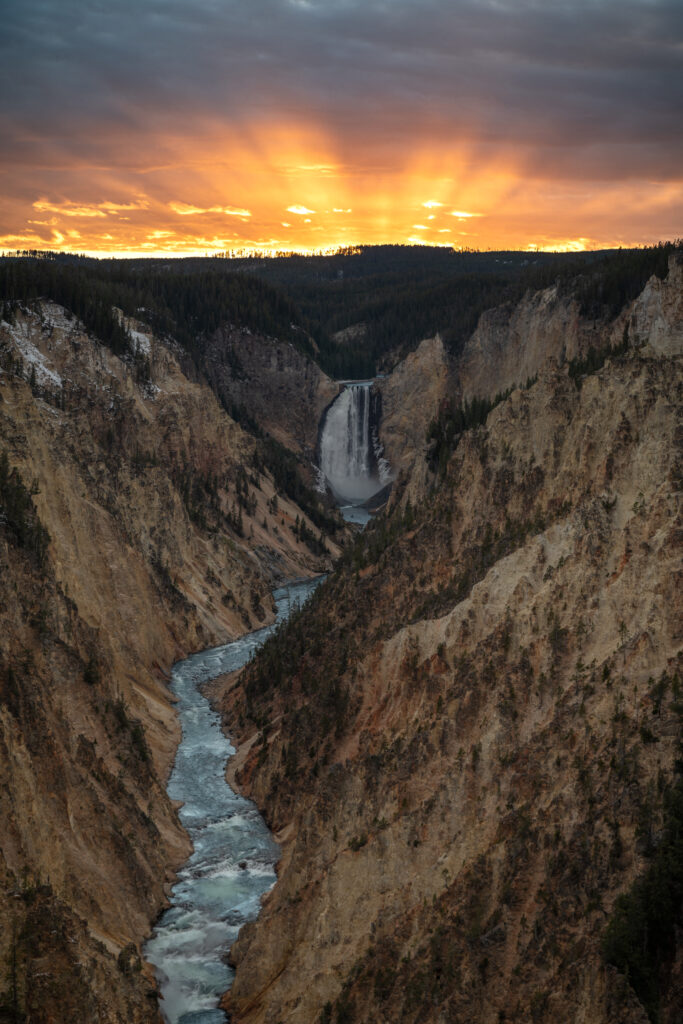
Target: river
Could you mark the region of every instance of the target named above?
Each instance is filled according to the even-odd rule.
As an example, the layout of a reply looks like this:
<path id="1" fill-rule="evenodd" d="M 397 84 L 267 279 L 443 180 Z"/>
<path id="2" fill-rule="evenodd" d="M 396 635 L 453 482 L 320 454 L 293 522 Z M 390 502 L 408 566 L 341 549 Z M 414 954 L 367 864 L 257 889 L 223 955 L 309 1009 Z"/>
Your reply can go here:
<path id="1" fill-rule="evenodd" d="M 274 592 L 278 615 L 275 623 L 226 645 L 197 653 L 173 666 L 170 686 L 178 702 L 176 706 L 182 727 L 182 737 L 168 785 L 168 796 L 183 803 L 179 816 L 193 843 L 193 853 L 180 871 L 172 893 L 171 907 L 162 914 L 143 953 L 154 966 L 161 994 L 161 1011 L 168 1024 L 224 1024 L 226 1016 L 218 1007 L 220 997 L 231 985 L 234 971 L 226 964 L 226 956 L 242 925 L 258 916 L 261 896 L 273 886 L 279 850 L 254 804 L 233 792 L 225 778 L 225 765 L 235 749 L 222 732 L 219 717 L 199 690 L 202 685 L 217 676 L 241 668 L 292 610 L 304 602 L 320 582 L 320 578 L 290 585 Z"/>
<path id="2" fill-rule="evenodd" d="M 360 526 L 364 528 L 372 518 L 371 513 L 361 505 L 343 505 L 338 507 L 343 518 L 346 522 Z"/>

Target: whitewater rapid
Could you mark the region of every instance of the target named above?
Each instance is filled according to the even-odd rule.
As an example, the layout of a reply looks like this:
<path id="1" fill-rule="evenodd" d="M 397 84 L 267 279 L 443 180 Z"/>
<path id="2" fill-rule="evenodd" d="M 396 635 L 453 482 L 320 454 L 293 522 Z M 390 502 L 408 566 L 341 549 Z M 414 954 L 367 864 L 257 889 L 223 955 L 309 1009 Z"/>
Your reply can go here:
<path id="1" fill-rule="evenodd" d="M 234 793 L 225 780 L 226 761 L 236 751 L 221 729 L 220 718 L 200 691 L 201 685 L 219 675 L 241 668 L 289 613 L 307 599 L 321 580 L 317 579 L 291 585 L 274 592 L 277 609 L 276 623 L 229 643 L 191 656 L 173 666 L 171 682 L 183 734 L 167 789 L 171 800 L 184 801 L 179 816 L 193 843 L 193 853 L 180 872 L 172 893 L 171 907 L 163 913 L 143 953 L 154 966 L 161 994 L 161 1010 L 167 1024 L 225 1024 L 226 1016 L 218 1007 L 220 996 L 230 987 L 234 973 L 225 960 L 242 924 L 258 916 L 261 896 L 274 885 L 278 848 L 254 804 Z"/>

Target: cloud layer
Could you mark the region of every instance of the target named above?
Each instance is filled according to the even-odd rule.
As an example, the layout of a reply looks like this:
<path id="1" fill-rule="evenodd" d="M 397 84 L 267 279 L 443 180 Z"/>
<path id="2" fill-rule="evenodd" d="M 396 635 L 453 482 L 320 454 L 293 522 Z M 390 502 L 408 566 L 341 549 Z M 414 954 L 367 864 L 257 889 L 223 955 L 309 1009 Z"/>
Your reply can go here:
<path id="1" fill-rule="evenodd" d="M 479 239 L 493 245 L 492 217 L 507 242 L 518 231 L 539 237 L 585 235 L 599 241 L 636 240 L 682 233 L 683 161 L 683 4 L 675 0 L 569 0 L 561 6 L 530 0 L 203 0 L 5 0 L 0 48 L 0 147 L 4 181 L 0 236 L 6 239 L 71 230 L 94 241 L 101 226 L 121 244 L 140 245 L 145 230 L 170 232 L 181 250 L 192 237 L 200 243 L 303 244 L 304 218 L 311 245 L 340 241 L 337 210 L 352 214 L 353 240 L 404 240 L 426 207 L 433 217 L 420 233 L 456 231 L 463 225 L 446 215 L 455 209 Z M 291 229 L 281 230 L 288 209 L 295 214 Z"/>

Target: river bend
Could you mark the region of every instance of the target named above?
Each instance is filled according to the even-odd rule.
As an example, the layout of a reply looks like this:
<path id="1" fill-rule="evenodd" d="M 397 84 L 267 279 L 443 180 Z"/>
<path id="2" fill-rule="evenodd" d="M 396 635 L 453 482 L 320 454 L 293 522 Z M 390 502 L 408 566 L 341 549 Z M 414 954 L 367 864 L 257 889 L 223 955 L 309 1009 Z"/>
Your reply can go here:
<path id="1" fill-rule="evenodd" d="M 170 684 L 183 730 L 167 792 L 173 800 L 184 801 L 179 816 L 193 843 L 193 853 L 179 872 L 169 908 L 162 915 L 143 953 L 154 966 L 161 992 L 161 1010 L 167 1024 L 224 1024 L 226 1016 L 218 1007 L 220 996 L 230 987 L 234 973 L 225 960 L 242 924 L 258 916 L 261 896 L 273 886 L 279 850 L 255 805 L 232 791 L 225 779 L 225 764 L 235 749 L 221 731 L 220 718 L 200 691 L 201 685 L 217 676 L 241 668 L 281 622 L 313 592 L 320 579 L 294 584 L 274 592 L 278 615 L 275 623 L 226 645 L 195 654 L 173 666 Z"/>

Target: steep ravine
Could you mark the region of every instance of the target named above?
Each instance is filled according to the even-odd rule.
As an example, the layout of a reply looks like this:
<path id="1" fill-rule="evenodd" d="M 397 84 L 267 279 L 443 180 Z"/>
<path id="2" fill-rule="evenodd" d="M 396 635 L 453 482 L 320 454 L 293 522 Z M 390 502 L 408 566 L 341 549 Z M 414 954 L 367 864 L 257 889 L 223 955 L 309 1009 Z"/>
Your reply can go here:
<path id="1" fill-rule="evenodd" d="M 330 564 L 299 539 L 303 522 L 312 536 L 320 533 L 296 506 L 276 490 L 268 474 L 252 469 L 253 441 L 226 415 L 210 390 L 183 375 L 176 353 L 139 323 L 131 323 L 140 358 L 124 362 L 87 333 L 65 309 L 45 302 L 13 310 L 11 322 L 0 323 L 0 457 L 6 457 L 0 536 L 0 869 L 0 961 L 11 966 L 0 973 L 0 1013 L 25 1012 L 32 1021 L 157 1021 L 155 1001 L 139 959 L 140 944 L 165 901 L 174 868 L 187 856 L 188 844 L 163 786 L 180 736 L 166 677 L 173 662 L 187 653 L 231 638 L 273 620 L 272 587 L 284 578 L 315 574 Z M 50 537 L 45 550 L 34 551 L 27 528 L 36 516 Z"/>
<path id="2" fill-rule="evenodd" d="M 516 391 L 490 414 L 485 427 L 464 433 L 447 466 L 446 476 L 417 509 L 394 510 L 394 518 L 371 527 L 341 571 L 329 580 L 306 618 L 294 621 L 278 649 L 224 687 L 220 701 L 228 730 L 242 740 L 236 780 L 266 813 L 284 847 L 278 881 L 258 921 L 244 929 L 232 954 L 238 973 L 225 1005 L 239 1024 L 262 1022 L 546 1021 L 645 1022 L 646 1016 L 629 984 L 601 959 L 601 940 L 615 900 L 643 869 L 662 824 L 662 793 L 672 780 L 680 733 L 681 635 L 680 413 L 683 383 L 676 316 L 654 341 L 640 333 L 640 346 L 577 383 L 549 364 L 529 390 Z M 665 1024 L 681 1013 L 670 964 L 661 966 Z"/>
<path id="3" fill-rule="evenodd" d="M 571 348 L 572 323 L 552 314 L 543 336 L 544 307 L 537 294 L 525 297 L 534 318 L 472 361 L 468 393 L 436 343 L 429 342 L 388 381 L 395 459 L 407 455 L 391 513 L 358 541 L 305 618 L 296 618 L 276 651 L 217 693 L 231 733 L 243 741 L 231 772 L 263 808 L 284 846 L 279 884 L 236 947 L 237 983 L 229 1001 L 236 1020 L 343 1021 L 491 1020 L 644 1021 L 643 1010 L 623 980 L 601 963 L 599 943 L 615 899 L 645 867 L 662 834 L 662 800 L 671 780 L 680 730 L 680 523 L 677 517 L 682 269 L 674 259 L 666 282 L 655 278 L 607 332 L 597 324 Z M 183 374 L 177 348 L 130 320 L 138 355 L 118 359 L 59 306 L 35 301 L 0 325 L 0 791 L 0 1020 L 158 1022 L 156 995 L 138 950 L 189 847 L 164 786 L 179 734 L 166 679 L 173 660 L 273 620 L 272 584 L 327 569 L 338 548 L 320 557 L 319 529 L 276 486 L 250 437 L 227 415 L 210 389 Z M 288 445 L 307 456 L 332 383 L 294 349 L 241 331 L 230 356 L 217 345 L 214 360 L 228 362 L 237 391 L 214 389 Z M 445 397 L 497 392 L 516 368 L 529 368 L 540 378 L 493 410 L 485 427 L 464 434 L 440 478 L 427 467 L 423 430 Z M 560 364 L 591 341 L 621 341 L 625 334 L 638 351 L 608 362 L 578 388 Z M 677 1020 L 681 956 L 662 964 L 663 1024 Z"/>

